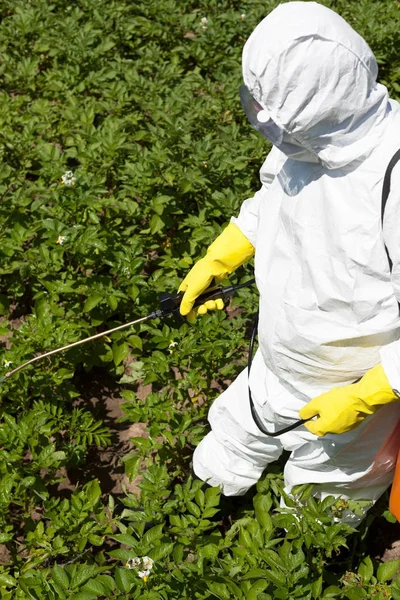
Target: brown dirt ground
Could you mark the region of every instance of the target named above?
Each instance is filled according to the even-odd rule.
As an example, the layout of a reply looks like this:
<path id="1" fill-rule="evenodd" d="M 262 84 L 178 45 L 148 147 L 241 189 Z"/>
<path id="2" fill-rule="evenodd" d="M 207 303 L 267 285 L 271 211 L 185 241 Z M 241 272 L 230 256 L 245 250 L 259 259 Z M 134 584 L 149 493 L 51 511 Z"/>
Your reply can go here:
<path id="1" fill-rule="evenodd" d="M 125 491 L 132 493 L 139 494 L 138 484 L 140 477 L 131 482 L 125 474 L 121 459 L 129 453 L 135 447 L 130 440 L 135 437 L 147 437 L 146 425 L 142 423 L 119 422 L 124 413 L 121 407 L 125 400 L 120 397 L 121 387 L 104 373 L 96 369 L 93 373 L 85 376 L 84 380 L 77 382 L 81 395 L 73 404 L 90 410 L 96 419 L 101 419 L 111 434 L 111 445 L 103 449 L 91 448 L 87 457 L 85 465 L 81 467 L 60 470 L 59 475 L 65 478 L 58 486 L 58 492 L 73 490 L 77 484 L 81 484 L 91 478 L 97 478 L 100 482 L 104 494 L 123 495 Z M 143 400 L 151 390 L 151 386 L 139 386 L 136 395 Z"/>

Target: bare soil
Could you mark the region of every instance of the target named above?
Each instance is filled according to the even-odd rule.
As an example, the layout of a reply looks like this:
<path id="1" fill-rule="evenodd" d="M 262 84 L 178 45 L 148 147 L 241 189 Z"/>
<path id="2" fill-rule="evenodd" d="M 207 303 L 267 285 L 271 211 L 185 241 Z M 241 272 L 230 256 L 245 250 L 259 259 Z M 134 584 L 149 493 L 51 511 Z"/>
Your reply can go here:
<path id="1" fill-rule="evenodd" d="M 100 369 L 95 369 L 90 373 L 74 381 L 81 394 L 74 404 L 90 410 L 95 418 L 101 420 L 111 433 L 111 445 L 102 449 L 91 447 L 84 465 L 76 468 L 62 469 L 58 474 L 65 478 L 58 486 L 57 491 L 66 494 L 74 490 L 76 486 L 94 478 L 99 480 L 104 494 L 122 495 L 126 492 L 139 494 L 138 484 L 140 477 L 131 483 L 124 472 L 124 467 L 120 460 L 134 448 L 131 439 L 135 437 L 146 437 L 146 424 L 140 423 L 119 422 L 123 415 L 122 405 L 125 401 L 120 395 L 121 387 Z M 150 386 L 138 388 L 136 394 L 143 400 L 150 391 Z"/>

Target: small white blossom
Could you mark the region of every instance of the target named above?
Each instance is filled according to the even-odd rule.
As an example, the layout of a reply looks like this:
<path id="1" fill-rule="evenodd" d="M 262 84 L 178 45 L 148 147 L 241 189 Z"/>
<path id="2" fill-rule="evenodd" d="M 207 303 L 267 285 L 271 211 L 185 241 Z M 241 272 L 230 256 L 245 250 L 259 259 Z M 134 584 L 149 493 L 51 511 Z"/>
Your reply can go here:
<path id="1" fill-rule="evenodd" d="M 205 17 L 204 16 L 201 20 L 201 24 L 204 25 L 206 25 L 208 23 L 208 19 Z"/>
<path id="2" fill-rule="evenodd" d="M 138 576 L 146 582 L 150 574 L 150 572 L 153 566 L 154 562 L 150 557 L 146 556 L 141 558 L 135 557 L 137 558 L 131 558 L 125 563 L 125 567 L 132 569 L 134 568 L 139 569 L 139 568 L 142 570 L 138 570 Z"/>
<path id="3" fill-rule="evenodd" d="M 62 245 L 63 245 L 67 238 L 66 237 L 66 236 L 59 235 L 57 240 L 56 243 Z"/>
<path id="4" fill-rule="evenodd" d="M 143 571 L 138 571 L 138 575 L 140 578 L 147 579 L 150 573 L 150 570 L 145 570 Z"/>
<path id="5" fill-rule="evenodd" d="M 244 13 L 242 14 L 241 15 L 241 20 L 244 21 L 246 17 L 246 14 Z"/>
<path id="6" fill-rule="evenodd" d="M 207 30 L 207 26 L 202 26 L 202 30 L 205 31 Z"/>
<path id="7" fill-rule="evenodd" d="M 128 569 L 139 568 L 141 564 L 141 559 L 139 558 L 129 558 L 125 565 Z"/>
<path id="8" fill-rule="evenodd" d="M 152 568 L 154 564 L 154 560 L 147 556 L 143 556 L 145 557 L 142 557 L 142 564 L 144 569 L 150 571 Z"/>
<path id="9" fill-rule="evenodd" d="M 5 359 L 4 359 L 3 363 L 6 368 L 12 365 L 12 361 Z"/>
<path id="10" fill-rule="evenodd" d="M 75 185 L 76 181 L 76 179 L 72 171 L 68 171 L 64 173 L 61 178 L 62 182 L 65 186 L 70 186 Z"/>

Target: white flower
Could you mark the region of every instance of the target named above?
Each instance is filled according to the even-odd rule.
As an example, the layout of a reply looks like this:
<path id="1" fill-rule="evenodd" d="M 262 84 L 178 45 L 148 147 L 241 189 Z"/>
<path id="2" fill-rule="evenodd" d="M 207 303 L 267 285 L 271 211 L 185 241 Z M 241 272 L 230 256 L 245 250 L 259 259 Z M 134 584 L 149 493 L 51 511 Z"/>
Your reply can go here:
<path id="1" fill-rule="evenodd" d="M 137 558 L 131 558 L 126 562 L 125 567 L 130 569 L 134 568 L 138 569 L 142 569 L 138 571 L 138 576 L 143 579 L 145 584 L 150 574 L 150 572 L 154 564 L 154 562 L 149 556 L 145 556 L 141 558 L 135 557 Z"/>
<path id="2" fill-rule="evenodd" d="M 146 556 L 142 557 L 142 564 L 144 569 L 150 571 L 152 568 L 154 564 L 154 562 L 150 557 Z"/>
<path id="3" fill-rule="evenodd" d="M 207 30 L 207 26 L 202 26 L 202 30 L 205 31 Z"/>
<path id="4" fill-rule="evenodd" d="M 244 13 L 242 14 L 241 15 L 241 19 L 242 21 L 245 20 L 246 16 Z"/>
<path id="5" fill-rule="evenodd" d="M 125 565 L 128 569 L 139 568 L 141 564 L 141 559 L 139 558 L 129 558 Z"/>
<path id="6" fill-rule="evenodd" d="M 62 245 L 63 245 L 67 238 L 68 237 L 59 235 L 57 240 L 56 243 Z"/>
<path id="7" fill-rule="evenodd" d="M 76 179 L 72 171 L 68 171 L 63 174 L 61 179 L 63 184 L 66 186 L 70 186 L 75 185 L 76 181 Z"/>
<path id="8" fill-rule="evenodd" d="M 147 579 L 150 573 L 150 570 L 146 570 L 142 571 L 138 571 L 138 574 L 140 578 L 142 578 Z"/>
<path id="9" fill-rule="evenodd" d="M 5 359 L 4 359 L 3 363 L 6 368 L 12 365 L 12 361 Z"/>
<path id="10" fill-rule="evenodd" d="M 208 19 L 205 17 L 204 16 L 201 20 L 201 24 L 204 25 L 206 25 L 208 23 Z"/>

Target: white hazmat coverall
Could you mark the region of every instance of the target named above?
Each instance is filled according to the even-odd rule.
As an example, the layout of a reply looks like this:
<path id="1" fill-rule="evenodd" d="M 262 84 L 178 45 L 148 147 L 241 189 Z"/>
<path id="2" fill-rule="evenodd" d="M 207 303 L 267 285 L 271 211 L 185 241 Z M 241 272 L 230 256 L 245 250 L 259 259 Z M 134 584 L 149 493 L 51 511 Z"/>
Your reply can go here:
<path id="1" fill-rule="evenodd" d="M 272 149 L 260 170 L 261 190 L 243 203 L 238 217 L 231 220 L 255 247 L 255 275 L 260 297 L 259 344 L 250 375 L 250 387 L 257 412 L 268 430 L 277 431 L 299 419 L 299 410 L 314 397 L 338 386 L 350 384 L 380 362 L 392 387 L 400 390 L 400 165 L 393 170 L 390 195 L 386 206 L 383 233 L 381 223 L 381 198 L 383 177 L 390 159 L 400 147 L 400 105 L 388 97 L 387 89 L 376 81 L 378 69 L 374 55 L 365 41 L 335 12 L 314 2 L 290 2 L 275 9 L 255 28 L 243 50 L 243 80 L 252 95 L 267 111 L 284 138 Z M 275 439 L 260 433 L 250 413 L 247 369 L 215 400 L 208 415 L 212 429 L 195 450 L 193 465 L 195 474 L 212 485 L 220 485 L 225 495 L 242 495 L 257 481 L 265 468 L 285 450 L 292 451 L 284 471 L 286 491 L 302 483 L 315 483 L 315 495 L 322 498 L 331 493 L 346 498 L 375 501 L 391 483 L 393 472 L 375 475 L 371 471 L 376 455 L 400 419 L 400 402 L 388 404 L 347 433 L 317 437 L 302 426 Z M 394 265 L 390 273 L 385 243 Z"/>

